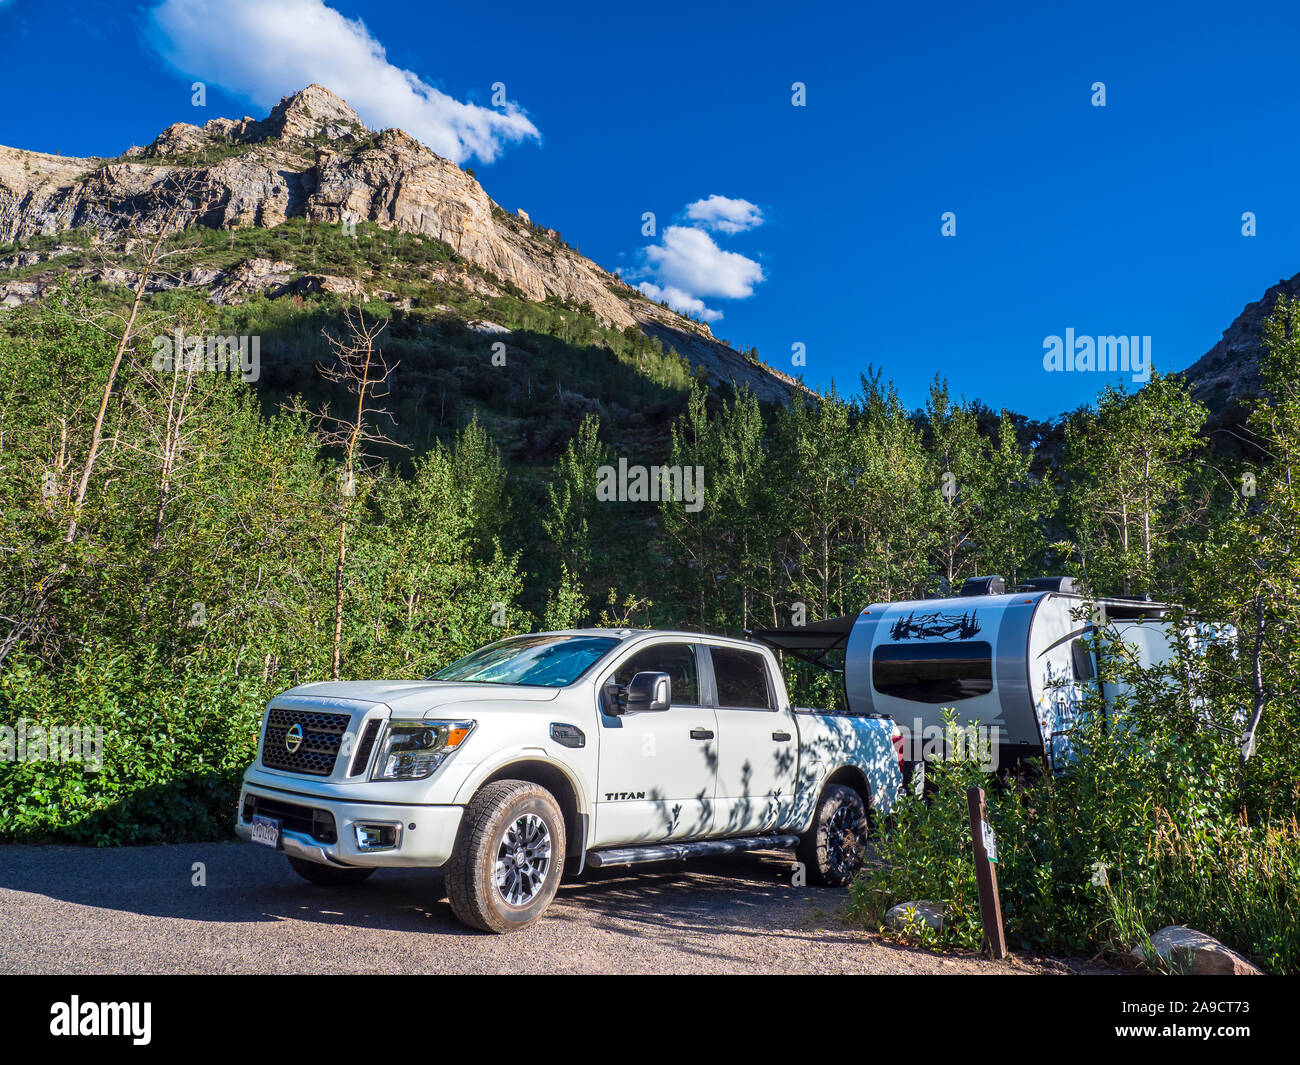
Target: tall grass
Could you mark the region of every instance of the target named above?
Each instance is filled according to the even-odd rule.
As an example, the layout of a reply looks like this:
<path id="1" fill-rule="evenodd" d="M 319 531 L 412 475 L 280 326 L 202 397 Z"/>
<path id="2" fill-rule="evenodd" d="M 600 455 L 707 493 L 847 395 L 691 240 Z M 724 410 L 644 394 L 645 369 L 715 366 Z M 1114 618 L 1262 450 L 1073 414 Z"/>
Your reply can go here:
<path id="1" fill-rule="evenodd" d="M 1171 924 L 1187 924 L 1247 953 L 1268 971 L 1283 973 L 1300 971 L 1300 825 L 1295 818 L 1256 827 L 1243 822 L 1212 828 L 1205 837 L 1186 838 L 1169 818 L 1162 817 L 1149 846 L 1149 872 L 1145 878 L 1128 880 L 1113 892 L 1111 903 L 1111 945 L 1116 948 L 1142 944 L 1161 927 Z"/>

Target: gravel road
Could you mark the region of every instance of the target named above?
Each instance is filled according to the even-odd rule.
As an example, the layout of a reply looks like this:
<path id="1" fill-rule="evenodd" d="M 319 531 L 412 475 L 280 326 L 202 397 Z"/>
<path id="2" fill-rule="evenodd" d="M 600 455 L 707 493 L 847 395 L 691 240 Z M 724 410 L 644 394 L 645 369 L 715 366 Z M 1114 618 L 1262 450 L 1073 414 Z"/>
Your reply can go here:
<path id="1" fill-rule="evenodd" d="M 1102 966 L 1020 957 L 996 964 L 974 956 L 945 956 L 902 948 L 848 926 L 841 920 L 847 891 L 791 887 L 787 855 L 753 854 L 692 864 L 591 873 L 563 887 L 547 916 L 530 930 L 505 937 L 470 932 L 456 922 L 442 892 L 441 875 L 427 871 L 381 871 L 357 888 L 316 887 L 298 879 L 281 856 L 246 844 L 216 843 L 111 849 L 0 846 L 0 973 L 938 973 L 1028 974 L 1106 971 Z M 194 886 L 193 863 L 203 863 L 207 886 Z"/>

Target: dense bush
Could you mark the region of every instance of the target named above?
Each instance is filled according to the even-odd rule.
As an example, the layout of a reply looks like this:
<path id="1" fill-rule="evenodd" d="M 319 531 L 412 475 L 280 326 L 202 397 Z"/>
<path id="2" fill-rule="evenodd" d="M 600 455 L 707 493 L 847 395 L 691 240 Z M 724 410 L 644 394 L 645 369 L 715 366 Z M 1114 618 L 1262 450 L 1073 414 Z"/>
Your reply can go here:
<path id="1" fill-rule="evenodd" d="M 97 844 L 150 843 L 219 838 L 231 833 L 240 774 L 253 759 L 267 687 L 259 678 L 240 677 L 223 665 L 195 660 L 179 676 L 153 656 L 89 651 L 73 668 L 59 673 L 28 660 L 11 663 L 0 677 L 0 719 L 17 731 L 21 721 L 29 745 L 43 732 L 76 726 L 86 741 L 69 761 L 51 757 L 6 763 L 0 773 L 0 840 L 38 842 L 56 838 Z"/>

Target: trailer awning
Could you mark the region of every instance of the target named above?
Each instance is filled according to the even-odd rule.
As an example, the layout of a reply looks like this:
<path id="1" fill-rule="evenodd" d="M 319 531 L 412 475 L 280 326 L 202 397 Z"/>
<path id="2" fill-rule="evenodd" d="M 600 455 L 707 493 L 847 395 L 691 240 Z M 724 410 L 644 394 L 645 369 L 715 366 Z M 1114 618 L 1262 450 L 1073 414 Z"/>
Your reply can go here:
<path id="1" fill-rule="evenodd" d="M 843 650 L 858 615 L 854 614 L 800 626 L 747 630 L 746 635 L 751 639 L 765 644 L 777 650 L 786 651 L 817 666 L 836 672 L 842 672 L 842 667 L 827 661 L 827 657 L 832 651 Z"/>

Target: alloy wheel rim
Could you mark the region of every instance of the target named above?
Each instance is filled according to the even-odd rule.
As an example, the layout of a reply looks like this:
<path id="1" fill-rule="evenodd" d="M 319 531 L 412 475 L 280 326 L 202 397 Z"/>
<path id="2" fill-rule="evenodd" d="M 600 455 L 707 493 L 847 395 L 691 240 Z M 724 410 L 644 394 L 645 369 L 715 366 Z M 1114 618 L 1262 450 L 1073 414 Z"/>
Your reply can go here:
<path id="1" fill-rule="evenodd" d="M 527 813 L 516 818 L 502 837 L 495 864 L 495 878 L 498 891 L 505 902 L 513 906 L 526 906 L 540 894 L 551 867 L 552 855 L 551 834 L 544 820 L 535 813 Z"/>
<path id="2" fill-rule="evenodd" d="M 863 865 L 862 842 L 863 836 L 860 820 L 852 809 L 846 806 L 840 806 L 832 815 L 827 826 L 827 855 L 829 863 L 835 871 L 842 874 L 856 872 Z"/>

